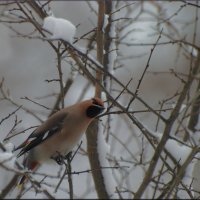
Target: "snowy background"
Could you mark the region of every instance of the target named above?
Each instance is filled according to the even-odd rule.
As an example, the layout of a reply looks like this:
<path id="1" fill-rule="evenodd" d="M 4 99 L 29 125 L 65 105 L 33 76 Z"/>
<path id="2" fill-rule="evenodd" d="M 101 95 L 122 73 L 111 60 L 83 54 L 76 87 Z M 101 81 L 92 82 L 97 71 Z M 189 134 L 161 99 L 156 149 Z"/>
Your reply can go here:
<path id="1" fill-rule="evenodd" d="M 57 63 L 55 52 L 50 47 L 48 43 L 38 38 L 27 38 L 18 36 L 17 32 L 13 31 L 10 26 L 24 35 L 31 33 L 33 30 L 31 24 L 11 24 L 0 21 L 0 79 L 5 78 L 4 84 L 5 90 L 9 91 L 10 98 L 19 105 L 26 107 L 33 111 L 43 120 L 47 118 L 49 111 L 25 99 L 27 97 L 34 100 L 47 107 L 52 108 L 56 99 L 53 94 L 59 94 L 59 83 L 44 81 L 58 78 Z M 129 167 L 119 172 L 114 169 L 112 174 L 117 185 L 123 189 L 128 189 L 135 192 L 141 183 L 145 170 L 152 155 L 153 150 L 146 140 L 142 140 L 141 132 L 123 115 L 113 115 L 111 125 L 111 134 L 109 138 L 110 152 L 110 157 L 117 161 L 121 159 L 125 161 L 120 165 Z M 119 45 L 118 54 L 118 64 L 124 65 L 113 72 L 114 74 L 125 86 L 131 78 L 132 80 L 129 85 L 129 89 L 134 92 L 145 68 L 153 45 L 143 46 L 142 43 L 155 43 L 158 38 L 155 30 L 158 22 L 153 19 L 148 12 L 158 15 L 160 10 L 156 5 L 149 3 L 144 3 L 144 12 L 139 19 L 131 22 L 120 34 L 123 44 Z M 171 98 L 175 93 L 181 89 L 183 83 L 172 73 L 172 69 L 181 74 L 187 74 L 190 66 L 190 47 L 188 46 L 179 49 L 178 45 L 163 45 L 156 46 L 150 61 L 150 66 L 141 84 L 139 91 L 139 96 L 153 108 L 156 110 L 160 110 L 160 103 L 165 99 Z M 163 32 L 171 34 L 174 38 L 178 40 L 183 38 L 189 42 L 193 42 L 195 26 L 194 20 L 197 14 L 200 17 L 196 7 L 187 5 L 182 8 L 183 2 L 159 2 L 158 4 L 162 8 L 161 19 L 168 19 L 175 24 L 175 27 L 168 26 L 163 22 Z M 81 36 L 97 26 L 97 17 L 94 11 L 83 1 L 54 1 L 50 3 L 51 9 L 55 17 L 60 18 L 67 19 L 77 27 L 75 35 L 76 38 Z M 74 195 L 75 198 L 97 198 L 92 177 L 90 173 L 84 173 L 79 175 L 73 175 Z M 65 98 L 65 106 L 70 105 L 80 100 L 83 89 L 88 85 L 88 80 L 80 74 L 77 74 L 70 89 Z M 156 128 L 157 117 L 150 112 L 135 114 L 145 127 L 147 127 L 160 140 L 164 126 L 161 122 Z M 68 185 L 67 179 L 64 180 L 58 192 L 54 193 L 54 188 L 59 182 L 59 178 L 51 178 L 47 177 L 45 180 L 47 184 L 43 187 L 48 189 L 55 198 L 66 198 L 67 185 Z M 22 120 L 14 132 L 19 132 L 29 127 L 39 125 L 41 122 L 31 115 L 21 110 L 17 112 L 17 119 Z M 177 162 L 181 159 L 182 164 L 192 150 L 188 147 L 178 148 L 178 143 L 169 140 L 165 147 L 173 152 L 180 152 L 175 155 Z M 81 153 L 77 154 L 72 163 L 72 171 L 81 171 L 90 169 L 88 158 L 83 150 Z M 11 113 L 16 109 L 12 104 L 4 100 L 0 100 L 0 121 Z M 2 141 L 7 135 L 14 124 L 15 116 L 11 116 L 9 120 L 5 120 L 0 127 L 0 140 Z M 63 173 L 63 169 L 56 165 L 52 165 L 44 164 L 39 170 L 39 172 L 48 174 L 56 177 L 60 169 Z M 14 173 L 0 168 L 0 190 L 8 184 Z M 71 77 L 71 65 L 64 59 L 62 65 L 64 82 Z M 40 193 L 36 195 L 34 189 L 22 195 L 22 198 L 47 198 L 44 194 Z M 25 133 L 11 139 L 10 141 L 16 146 L 31 133 L 31 129 Z M 133 10 L 129 17 L 135 18 L 139 13 L 141 8 L 136 1 L 131 7 Z M 94 93 L 94 87 L 90 85 L 83 96 L 83 100 L 92 97 Z M 143 105 L 135 100 L 131 105 L 131 110 L 136 111 L 144 109 Z M 195 45 L 200 46 L 200 24 L 198 20 L 197 25 Z M 130 98 L 125 92 L 118 101 L 124 105 L 128 105 Z M 116 14 L 115 18 L 126 17 L 127 9 L 123 9 Z M 17 196 L 19 190 L 15 189 L 6 197 L 13 198 Z M 147 164 L 141 165 L 136 164 L 140 157 L 143 150 L 143 162 Z M 55 33 L 49 38 L 54 39 L 62 37 L 62 33 Z M 7 14 L 8 7 L 1 6 L 0 10 L 2 14 Z M 89 2 L 94 10 L 98 10 L 97 2 Z M 76 45 L 81 48 L 85 47 L 86 42 L 82 40 Z M 150 197 L 152 193 L 149 187 L 143 197 Z M 84 135 L 82 139 L 83 143 L 82 148 L 86 151 L 86 139 Z M 127 198 L 133 197 L 129 192 L 124 192 L 122 197 Z M 169 104 L 168 108 L 173 108 L 176 99 L 172 99 Z M 41 180 L 43 177 L 38 175 L 34 175 L 35 179 Z M 121 89 L 118 85 L 114 85 L 115 92 Z M 140 45 L 127 46 L 126 43 L 136 43 Z M 189 198 L 184 192 L 179 196 Z M 166 112 L 162 115 L 167 117 L 170 114 Z M 118 7 L 122 7 L 125 3 L 121 2 Z M 159 41 L 170 41 L 163 38 Z M 42 20 L 38 20 L 38 23 L 43 24 Z M 123 23 L 121 23 L 118 28 L 123 27 Z M 66 39 L 71 42 L 72 38 Z M 167 175 L 165 179 L 170 178 Z M 127 34 L 130 30 L 131 34 Z"/>

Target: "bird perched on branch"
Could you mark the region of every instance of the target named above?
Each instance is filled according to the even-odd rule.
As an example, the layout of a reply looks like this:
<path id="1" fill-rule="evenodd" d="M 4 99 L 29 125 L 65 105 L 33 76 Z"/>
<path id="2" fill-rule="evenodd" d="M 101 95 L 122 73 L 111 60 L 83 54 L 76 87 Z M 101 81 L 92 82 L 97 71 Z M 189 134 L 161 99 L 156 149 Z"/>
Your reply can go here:
<path id="1" fill-rule="evenodd" d="M 102 113 L 104 109 L 104 105 L 102 100 L 98 98 L 92 98 L 65 108 L 59 111 L 54 114 L 35 130 L 31 134 L 22 144 L 18 146 L 15 150 L 22 149 L 16 157 L 19 157 L 26 153 L 29 153 L 25 159 L 24 166 L 33 171 L 37 169 L 40 164 L 49 159 L 54 159 L 58 164 L 62 164 L 65 157 L 73 148 L 78 142 L 92 120 L 101 113 Z M 26 175 L 24 175 L 19 182 L 19 186 L 23 184 L 26 179 Z"/>

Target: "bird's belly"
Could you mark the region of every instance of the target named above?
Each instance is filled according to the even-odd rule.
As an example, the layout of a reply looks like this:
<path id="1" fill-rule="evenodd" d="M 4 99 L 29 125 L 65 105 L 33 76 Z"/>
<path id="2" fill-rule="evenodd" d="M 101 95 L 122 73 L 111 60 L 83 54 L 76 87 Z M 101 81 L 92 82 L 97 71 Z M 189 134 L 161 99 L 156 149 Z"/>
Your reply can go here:
<path id="1" fill-rule="evenodd" d="M 68 134 L 63 133 L 59 133 L 55 135 L 54 135 L 39 145 L 35 148 L 35 153 L 38 155 L 37 158 L 40 162 L 42 162 L 46 160 L 59 154 L 63 155 L 63 156 L 70 152 L 73 148 L 79 141 L 82 135 L 83 134 L 77 134 L 73 133 L 73 136 L 69 134 L 71 136 L 68 136 Z"/>

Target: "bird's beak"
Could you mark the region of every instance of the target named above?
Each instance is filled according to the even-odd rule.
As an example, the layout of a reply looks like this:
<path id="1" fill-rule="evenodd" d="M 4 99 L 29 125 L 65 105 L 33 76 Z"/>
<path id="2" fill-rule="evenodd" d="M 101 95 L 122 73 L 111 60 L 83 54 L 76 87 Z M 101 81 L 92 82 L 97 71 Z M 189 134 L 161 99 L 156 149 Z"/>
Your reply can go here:
<path id="1" fill-rule="evenodd" d="M 96 105 L 95 105 L 99 110 L 99 114 L 103 112 L 105 109 L 105 107 L 104 106 Z"/>

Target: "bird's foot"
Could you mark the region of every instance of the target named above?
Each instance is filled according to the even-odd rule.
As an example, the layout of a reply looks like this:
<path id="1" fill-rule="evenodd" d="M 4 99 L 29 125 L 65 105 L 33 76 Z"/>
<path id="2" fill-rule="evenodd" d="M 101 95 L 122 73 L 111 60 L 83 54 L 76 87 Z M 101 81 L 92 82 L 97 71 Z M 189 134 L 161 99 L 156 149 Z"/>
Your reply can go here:
<path id="1" fill-rule="evenodd" d="M 63 165 L 65 163 L 64 159 L 65 161 L 65 156 L 61 155 L 58 151 L 57 154 L 53 156 L 51 156 L 51 160 L 52 159 L 59 165 Z"/>
<path id="2" fill-rule="evenodd" d="M 55 153 L 57 154 L 50 157 L 50 158 L 54 160 L 58 165 L 63 165 L 65 162 L 65 160 L 69 160 L 67 161 L 71 162 L 72 155 L 72 151 L 69 152 L 69 153 L 63 156 L 63 155 L 58 152 Z"/>
<path id="3" fill-rule="evenodd" d="M 71 161 L 72 153 L 72 151 L 71 151 L 65 155 L 64 158 L 66 160 Z"/>

